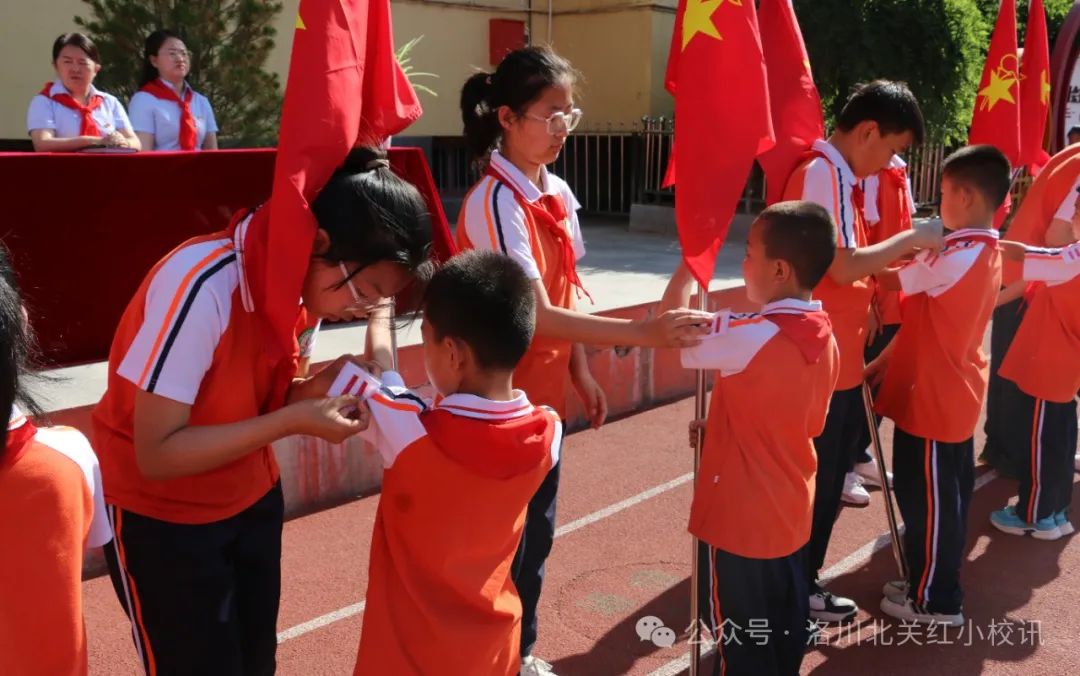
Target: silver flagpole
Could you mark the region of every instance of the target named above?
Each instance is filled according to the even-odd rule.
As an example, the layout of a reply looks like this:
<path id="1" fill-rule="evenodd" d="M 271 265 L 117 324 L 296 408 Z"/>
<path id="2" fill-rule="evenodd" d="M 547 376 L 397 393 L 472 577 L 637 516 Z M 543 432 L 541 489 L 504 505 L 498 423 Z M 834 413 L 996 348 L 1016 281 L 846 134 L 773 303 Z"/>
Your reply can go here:
<path id="1" fill-rule="evenodd" d="M 873 400 L 869 384 L 863 383 L 862 392 L 867 422 L 870 434 L 871 444 L 878 467 L 883 496 L 885 501 L 893 554 L 901 580 L 908 581 L 908 570 L 894 505 L 892 488 L 889 482 L 875 415 Z"/>
<path id="2" fill-rule="evenodd" d="M 699 540 L 692 536 L 691 596 L 690 603 L 691 619 L 689 641 L 691 647 L 690 676 L 699 676 L 701 653 L 701 625 L 699 609 Z M 695 420 L 704 420 L 706 416 L 706 372 L 702 369 L 696 369 Z M 705 430 L 699 428 L 695 443 L 693 466 L 694 486 L 698 474 Z M 697 286 L 697 310 L 706 311 L 708 306 L 708 290 L 698 281 Z"/>

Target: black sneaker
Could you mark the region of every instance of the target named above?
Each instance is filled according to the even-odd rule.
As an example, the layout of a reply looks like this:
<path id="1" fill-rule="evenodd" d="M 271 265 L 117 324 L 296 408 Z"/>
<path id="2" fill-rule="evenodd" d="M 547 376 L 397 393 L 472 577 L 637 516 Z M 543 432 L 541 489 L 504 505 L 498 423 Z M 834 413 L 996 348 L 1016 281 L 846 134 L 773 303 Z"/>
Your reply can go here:
<path id="1" fill-rule="evenodd" d="M 834 595 L 815 584 L 811 588 L 809 597 L 810 617 L 815 620 L 830 623 L 841 623 L 851 619 L 858 613 L 858 605 L 850 599 Z"/>

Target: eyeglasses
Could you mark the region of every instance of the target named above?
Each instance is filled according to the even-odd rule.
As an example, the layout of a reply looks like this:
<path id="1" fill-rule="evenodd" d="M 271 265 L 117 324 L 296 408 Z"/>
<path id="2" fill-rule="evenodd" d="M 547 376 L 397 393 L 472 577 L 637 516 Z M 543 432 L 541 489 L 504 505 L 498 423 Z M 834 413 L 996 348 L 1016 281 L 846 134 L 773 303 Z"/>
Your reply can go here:
<path id="1" fill-rule="evenodd" d="M 579 124 L 583 116 L 583 110 L 574 107 L 568 114 L 560 111 L 554 113 L 546 118 L 530 113 L 526 113 L 525 117 L 538 121 L 545 122 L 547 126 L 547 132 L 553 135 L 572 132 Z"/>
<path id="2" fill-rule="evenodd" d="M 191 54 L 188 50 L 179 50 L 173 49 L 166 52 L 168 56 L 175 60 L 183 60 L 185 61 L 190 60 Z"/>
<path id="3" fill-rule="evenodd" d="M 348 270 L 343 262 L 339 262 L 339 268 L 343 276 L 343 284 L 348 287 L 355 303 L 347 308 L 343 311 L 355 314 L 369 314 L 374 311 L 386 307 L 392 307 L 394 303 L 393 299 L 387 299 L 380 301 L 373 301 L 368 298 L 357 289 Z"/>

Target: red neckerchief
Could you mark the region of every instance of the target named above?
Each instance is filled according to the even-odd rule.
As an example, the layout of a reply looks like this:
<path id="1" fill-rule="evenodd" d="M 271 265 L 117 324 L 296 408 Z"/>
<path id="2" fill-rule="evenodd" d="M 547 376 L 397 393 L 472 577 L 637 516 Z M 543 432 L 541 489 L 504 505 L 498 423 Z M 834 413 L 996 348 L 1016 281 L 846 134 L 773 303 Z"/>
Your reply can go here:
<path id="1" fill-rule="evenodd" d="M 24 416 L 20 416 L 16 420 L 9 422 L 7 432 L 4 455 L 0 460 L 0 466 L 4 467 L 11 466 L 31 448 L 31 442 L 36 435 L 37 429 L 29 419 Z"/>
<path id="2" fill-rule="evenodd" d="M 66 92 L 55 94 L 50 94 L 53 84 L 47 82 L 39 94 L 79 113 L 81 117 L 80 136 L 101 137 L 101 132 L 91 113 L 104 103 L 104 97 L 97 95 L 90 95 L 88 105 L 80 104 L 76 99 Z"/>
<path id="3" fill-rule="evenodd" d="M 197 127 L 190 106 L 193 96 L 191 87 L 185 87 L 185 94 L 183 99 L 170 87 L 158 79 L 156 79 L 142 86 L 140 91 L 147 93 L 159 99 L 174 102 L 180 107 L 181 114 L 179 126 L 179 144 L 182 150 L 195 150 L 197 141 Z"/>
<path id="4" fill-rule="evenodd" d="M 485 174 L 493 177 L 511 189 L 522 208 L 532 215 L 534 222 L 548 231 L 560 246 L 561 256 L 566 277 L 575 288 L 579 296 L 582 292 L 593 303 L 592 297 L 584 287 L 576 270 L 576 257 L 571 236 L 563 225 L 569 215 L 561 196 L 544 194 L 535 203 L 531 203 L 517 190 L 514 183 L 489 164 Z"/>
<path id="5" fill-rule="evenodd" d="M 765 318 L 775 324 L 783 335 L 796 344 L 808 364 L 816 364 L 828 345 L 832 332 L 831 320 L 826 312 L 819 311 L 804 311 L 796 314 L 780 312 L 764 314 Z"/>
<path id="6" fill-rule="evenodd" d="M 240 209 L 233 216 L 226 230 L 226 235 L 233 243 L 233 247 L 237 254 L 238 270 L 240 277 L 241 300 L 245 311 L 259 313 L 261 329 L 265 342 L 261 350 L 273 372 L 273 384 L 267 410 L 275 410 L 283 405 L 288 388 L 295 374 L 295 366 L 290 354 L 284 354 L 269 323 L 262 314 L 266 293 L 262 286 L 267 276 L 266 270 L 268 230 L 269 221 L 268 214 L 269 206 L 264 204 L 256 209 Z M 301 310 L 300 297 L 297 301 L 297 317 Z"/>
<path id="7" fill-rule="evenodd" d="M 1025 287 L 1023 295 L 1023 302 L 1022 307 L 1026 307 L 1030 305 L 1036 294 L 1040 289 L 1045 287 L 1047 283 L 1040 281 L 1034 281 L 1028 283 Z"/>
<path id="8" fill-rule="evenodd" d="M 901 227 L 909 230 L 912 226 L 912 218 L 910 202 L 907 197 L 907 179 L 906 168 L 902 167 L 889 167 L 882 171 L 883 177 L 888 179 L 891 188 L 901 195 L 900 204 L 900 215 Z"/>

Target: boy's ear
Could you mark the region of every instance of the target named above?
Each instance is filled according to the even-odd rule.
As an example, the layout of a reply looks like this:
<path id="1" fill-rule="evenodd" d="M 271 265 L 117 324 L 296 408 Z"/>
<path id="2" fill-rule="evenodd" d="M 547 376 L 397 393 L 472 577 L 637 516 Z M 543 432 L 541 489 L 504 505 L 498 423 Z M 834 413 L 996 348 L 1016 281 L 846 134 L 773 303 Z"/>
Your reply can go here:
<path id="1" fill-rule="evenodd" d="M 793 278 L 794 271 L 789 261 L 781 259 L 775 259 L 774 264 L 774 278 L 777 283 L 786 283 Z"/>
<path id="2" fill-rule="evenodd" d="M 855 128 L 857 138 L 864 141 L 868 140 L 872 137 L 872 133 L 880 130 L 877 122 L 873 120 L 864 120 L 858 123 Z"/>
<path id="3" fill-rule="evenodd" d="M 461 370 L 468 362 L 472 360 L 472 352 L 468 345 L 463 341 L 457 338 L 446 336 L 444 340 L 450 356 L 452 365 L 455 370 Z"/>

